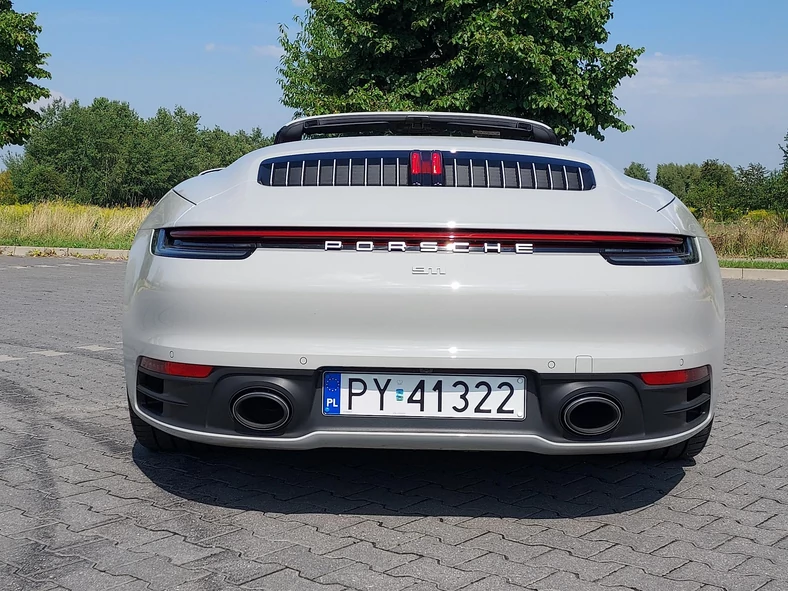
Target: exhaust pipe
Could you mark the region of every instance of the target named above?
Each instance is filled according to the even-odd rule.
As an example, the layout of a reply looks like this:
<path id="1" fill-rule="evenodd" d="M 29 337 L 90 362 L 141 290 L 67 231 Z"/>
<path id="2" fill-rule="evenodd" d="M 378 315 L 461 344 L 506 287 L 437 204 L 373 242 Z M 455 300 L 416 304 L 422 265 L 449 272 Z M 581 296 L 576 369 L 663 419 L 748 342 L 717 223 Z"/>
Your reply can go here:
<path id="1" fill-rule="evenodd" d="M 562 415 L 563 423 L 567 429 L 578 435 L 587 436 L 593 436 L 605 434 L 615 429 L 621 421 L 622 413 L 620 406 L 611 399 L 604 396 L 594 395 L 580 397 L 572 401 L 565 406 Z"/>
<path id="2" fill-rule="evenodd" d="M 273 431 L 287 424 L 291 417 L 291 408 L 287 401 L 280 395 L 274 392 L 262 390 L 247 392 L 236 398 L 231 407 L 231 412 L 236 421 L 247 428 L 259 431 Z"/>

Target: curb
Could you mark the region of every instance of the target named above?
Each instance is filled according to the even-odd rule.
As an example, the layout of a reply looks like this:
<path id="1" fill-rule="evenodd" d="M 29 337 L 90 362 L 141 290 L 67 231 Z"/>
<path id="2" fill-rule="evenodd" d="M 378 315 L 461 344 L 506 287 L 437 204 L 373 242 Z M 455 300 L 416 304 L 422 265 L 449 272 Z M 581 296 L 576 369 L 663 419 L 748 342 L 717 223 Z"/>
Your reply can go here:
<path id="1" fill-rule="evenodd" d="M 727 279 L 760 280 L 788 281 L 788 270 L 772 269 L 736 268 L 721 268 L 722 279 Z"/>
<path id="2" fill-rule="evenodd" d="M 128 260 L 129 250 L 72 248 L 23 246 L 6 246 L 0 245 L 0 255 L 25 257 L 38 256 L 43 258 L 52 257 L 67 257 L 99 259 Z"/>
<path id="3" fill-rule="evenodd" d="M 0 246 L 0 255 L 17 256 L 34 256 L 51 257 L 68 257 L 102 259 L 128 260 L 129 250 L 106 249 L 66 248 L 18 246 Z M 763 280 L 782 281 L 788 281 L 788 270 L 772 269 L 738 268 L 721 267 L 720 271 L 723 279 Z"/>

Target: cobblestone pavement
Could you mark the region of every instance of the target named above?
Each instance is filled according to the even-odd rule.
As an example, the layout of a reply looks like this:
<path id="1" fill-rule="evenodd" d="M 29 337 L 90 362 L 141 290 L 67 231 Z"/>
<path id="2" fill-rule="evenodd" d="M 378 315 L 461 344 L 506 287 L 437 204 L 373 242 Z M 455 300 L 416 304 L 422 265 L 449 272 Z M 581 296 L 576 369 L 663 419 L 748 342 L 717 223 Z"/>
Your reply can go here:
<path id="1" fill-rule="evenodd" d="M 709 446 L 695 463 L 643 463 L 624 458 L 545 458 L 520 454 L 431 453 L 348 451 L 281 453 L 223 450 L 198 456 L 152 455 L 133 443 L 124 401 L 119 328 L 123 264 L 28 266 L 27 259 L 0 258 L 0 590 L 29 590 L 226 590 L 231 589 L 428 591 L 533 589 L 537 590 L 780 591 L 788 588 L 788 285 L 778 282 L 725 282 L 729 337 L 725 391 Z"/>

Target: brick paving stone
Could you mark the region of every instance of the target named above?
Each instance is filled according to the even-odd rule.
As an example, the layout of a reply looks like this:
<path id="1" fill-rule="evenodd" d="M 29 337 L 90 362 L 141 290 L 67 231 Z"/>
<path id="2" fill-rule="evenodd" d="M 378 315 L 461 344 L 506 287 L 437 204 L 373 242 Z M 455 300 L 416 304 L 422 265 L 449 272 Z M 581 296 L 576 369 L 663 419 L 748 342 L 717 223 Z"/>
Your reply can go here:
<path id="1" fill-rule="evenodd" d="M 260 562 L 243 558 L 238 553 L 225 550 L 196 560 L 182 564 L 185 569 L 202 569 L 215 573 L 228 584 L 239 586 L 247 582 L 257 579 L 281 569 L 280 565 L 265 564 Z"/>
<path id="2" fill-rule="evenodd" d="M 309 548 L 314 554 L 324 554 L 332 552 L 342 547 L 350 545 L 356 541 L 351 537 L 344 534 L 349 530 L 345 529 L 341 530 L 333 535 L 329 535 L 318 532 L 316 528 L 311 526 L 302 526 L 298 528 L 275 532 L 269 535 L 272 540 L 297 544 Z"/>
<path id="3" fill-rule="evenodd" d="M 635 534 L 622 529 L 616 526 L 606 525 L 583 536 L 586 539 L 609 542 L 610 544 L 629 547 L 638 552 L 650 553 L 671 543 L 674 538 L 669 536 L 650 535 L 652 531 L 648 530 L 643 534 Z"/>
<path id="4" fill-rule="evenodd" d="M 783 581 L 788 588 L 788 565 L 786 560 L 776 563 L 766 559 L 753 557 L 748 559 L 744 562 L 733 569 L 732 573 L 734 581 L 738 575 L 753 575 L 757 577 L 766 577 L 770 579 Z"/>
<path id="5" fill-rule="evenodd" d="M 544 567 L 533 566 L 509 560 L 502 556 L 494 553 L 489 553 L 458 566 L 463 570 L 474 571 L 501 576 L 511 583 L 524 587 L 529 587 L 534 583 L 549 576 L 554 573 L 555 569 Z"/>
<path id="6" fill-rule="evenodd" d="M 188 541 L 193 542 L 200 542 L 207 539 L 223 535 L 240 529 L 238 525 L 205 521 L 198 516 L 193 514 L 184 514 L 170 519 L 158 522 L 150 527 L 151 530 L 158 531 L 166 531 L 181 535 Z"/>
<path id="7" fill-rule="evenodd" d="M 424 536 L 392 548 L 393 552 L 425 556 L 436 559 L 441 565 L 450 566 L 458 566 L 484 554 L 488 551 L 482 549 L 466 547 L 443 543 L 436 538 L 429 536 Z"/>
<path id="8" fill-rule="evenodd" d="M 405 531 L 419 533 L 437 538 L 444 543 L 456 545 L 478 536 L 480 532 L 461 527 L 467 520 L 463 518 L 456 524 L 449 523 L 441 517 L 429 516 L 402 525 L 397 528 L 400 531 Z"/>
<path id="9" fill-rule="evenodd" d="M 366 565 L 356 564 L 329 573 L 319 578 L 318 582 L 325 584 L 336 584 L 364 591 L 400 591 L 415 584 L 416 580 L 408 577 L 394 576 L 374 571 Z"/>
<path id="10" fill-rule="evenodd" d="M 155 557 L 124 565 L 108 571 L 116 575 L 127 575 L 148 582 L 152 591 L 168 591 L 172 588 L 185 582 L 206 576 L 207 571 L 191 570 L 170 563 L 167 559 L 160 556 Z"/>
<path id="11" fill-rule="evenodd" d="M 787 536 L 788 531 L 771 529 L 764 526 L 760 527 L 747 526 L 731 519 L 723 519 L 721 518 L 705 527 L 701 533 L 709 532 L 726 534 L 730 536 L 743 537 L 748 538 L 759 544 L 771 545 L 778 542 Z"/>
<path id="12" fill-rule="evenodd" d="M 278 571 L 274 573 L 250 582 L 242 586 L 243 589 L 256 589 L 268 591 L 280 591 L 284 590 L 293 591 L 343 591 L 346 587 L 339 585 L 319 583 L 302 577 L 294 570 L 286 568 Z"/>
<path id="13" fill-rule="evenodd" d="M 109 540 L 101 540 L 55 551 L 59 556 L 78 558 L 88 561 L 101 570 L 107 570 L 130 563 L 153 557 L 153 553 L 135 549 L 130 550 L 121 548 Z"/>
<path id="14" fill-rule="evenodd" d="M 393 569 L 387 573 L 396 576 L 412 577 L 434 583 L 444 591 L 455 591 L 485 577 L 477 572 L 466 571 L 441 565 L 434 559 L 423 557 Z"/>
<path id="15" fill-rule="evenodd" d="M 727 543 L 719 547 L 714 551 L 701 549 L 691 543 L 677 541 L 659 549 L 653 553 L 657 556 L 666 557 L 701 563 L 713 569 L 724 572 L 734 568 L 746 560 L 747 556 L 740 554 L 726 552 L 725 547 Z"/>
<path id="16" fill-rule="evenodd" d="M 88 529 L 81 532 L 82 535 L 93 535 L 114 541 L 122 548 L 129 548 L 139 546 L 157 540 L 171 536 L 173 534 L 168 531 L 154 530 L 147 529 L 139 526 L 130 519 L 121 519 L 107 524 Z"/>
<path id="17" fill-rule="evenodd" d="M 10 536 L 47 525 L 53 525 L 57 522 L 52 518 L 36 518 L 25 515 L 23 511 L 18 509 L 14 509 L 3 512 L 0 522 L 0 534 Z"/>
<path id="18" fill-rule="evenodd" d="M 90 530 L 77 533 L 70 531 L 67 526 L 61 523 L 55 523 L 55 524 L 27 530 L 18 534 L 11 536 L 18 539 L 24 539 L 40 543 L 45 546 L 50 550 L 57 550 L 98 540 L 99 536 L 93 534 Z"/>
<path id="19" fill-rule="evenodd" d="M 17 546 L 7 549 L 3 552 L 2 561 L 18 569 L 16 574 L 26 577 L 39 572 L 55 568 L 79 561 L 77 557 L 64 556 L 48 550 L 40 544 L 32 542 L 21 546 Z"/>
<path id="20" fill-rule="evenodd" d="M 659 576 L 663 576 L 678 568 L 687 562 L 685 558 L 654 556 L 656 555 L 637 552 L 629 548 L 621 546 L 618 546 L 604 551 L 593 557 L 593 560 L 603 562 L 609 562 L 627 565 L 639 568 L 649 574 Z"/>
<path id="21" fill-rule="evenodd" d="M 476 517 L 458 524 L 458 528 L 471 530 L 473 534 L 470 539 L 486 533 L 496 533 L 511 541 L 523 541 L 532 536 L 547 529 L 547 524 L 542 522 L 532 523 L 524 523 L 524 521 L 512 518 L 488 517 Z"/>
<path id="22" fill-rule="evenodd" d="M 539 591 L 633 591 L 633 587 L 628 587 L 606 584 L 602 584 L 583 580 L 571 573 L 565 572 L 557 572 L 532 584 L 527 588 Z"/>
<path id="23" fill-rule="evenodd" d="M 379 524 L 372 521 L 366 521 L 338 531 L 338 534 L 350 538 L 354 538 L 371 542 L 378 548 L 390 550 L 397 546 L 422 537 L 422 534 L 411 532 L 404 532 L 384 527 Z"/>
<path id="24" fill-rule="evenodd" d="M 763 525 L 767 527 L 769 526 L 764 524 L 776 515 L 772 513 L 759 511 L 738 509 L 727 506 L 713 501 L 708 501 L 690 511 L 694 514 L 707 516 L 722 517 L 733 520 L 747 526 L 756 526 Z"/>
<path id="25" fill-rule="evenodd" d="M 528 538 L 527 543 L 565 550 L 575 556 L 587 558 L 603 551 L 611 547 L 611 544 L 607 542 L 595 541 L 566 535 L 561 532 L 554 530 L 546 530 Z"/>
<path id="26" fill-rule="evenodd" d="M 517 562 L 527 563 L 535 557 L 549 552 L 551 548 L 546 546 L 534 545 L 507 540 L 498 534 L 488 533 L 464 543 L 462 546 L 469 548 L 476 548 L 499 554 L 504 556 L 508 559 Z"/>
<path id="27" fill-rule="evenodd" d="M 735 571 L 722 571 L 714 570 L 703 564 L 693 562 L 687 564 L 668 574 L 667 577 L 674 580 L 691 581 L 720 586 L 738 591 L 755 591 L 765 585 L 772 578 L 768 573 L 748 574 L 739 567 Z M 750 559 L 756 561 L 761 559 Z"/>
<path id="28" fill-rule="evenodd" d="M 535 557 L 529 561 L 529 564 L 548 567 L 557 570 L 562 570 L 576 574 L 582 579 L 590 581 L 596 581 L 606 576 L 619 569 L 621 565 L 617 564 L 598 562 L 590 559 L 578 558 L 562 550 L 550 550 L 550 551 Z"/>
<path id="29" fill-rule="evenodd" d="M 788 569 L 788 553 L 778 545 L 772 546 L 758 544 L 746 538 L 733 538 L 720 546 L 715 550 L 725 556 L 731 555 L 740 556 L 744 558 L 751 557 L 763 558 L 778 564 L 784 564 Z"/>
<path id="30" fill-rule="evenodd" d="M 490 576 L 465 587 L 462 591 L 523 591 L 523 587 L 517 586 L 507 582 L 504 578 L 497 576 Z"/>
<path id="31" fill-rule="evenodd" d="M 212 555 L 223 551 L 219 548 L 212 548 L 189 542 L 179 535 L 174 535 L 154 541 L 135 548 L 138 552 L 144 552 L 166 557 L 175 565 L 179 565 Z"/>
<path id="32" fill-rule="evenodd" d="M 308 548 L 301 546 L 291 546 L 284 549 L 264 555 L 257 560 L 262 563 L 278 565 L 296 570 L 303 577 L 310 579 L 316 579 L 329 573 L 351 565 L 352 561 L 338 557 L 328 557 L 312 553 Z"/>
<path id="33" fill-rule="evenodd" d="M 609 575 L 599 582 L 606 586 L 619 586 L 640 591 L 698 591 L 702 585 L 701 583 L 689 580 L 671 580 L 661 576 L 655 576 L 647 573 L 641 569 L 635 567 L 627 566 Z"/>
<path id="34" fill-rule="evenodd" d="M 242 588 L 298 589 L 385 588 L 413 591 L 508 589 L 606 591 L 628 589 L 670 591 L 786 591 L 788 565 L 788 376 L 782 315 L 788 299 L 784 283 L 725 281 L 728 322 L 724 386 L 710 443 L 695 462 L 644 462 L 622 457 L 546 457 L 523 454 L 332 450 L 299 453 L 222 449 L 196 454 L 153 454 L 136 445 L 128 423 L 119 335 L 124 265 L 29 269 L 0 281 L 3 320 L 0 324 L 0 356 L 21 358 L 0 368 L 0 557 L 13 565 L 0 566 L 0 590 L 103 591 L 109 586 L 126 591 L 225 591 Z M 27 354 L 32 350 L 72 351 L 74 345 L 94 344 L 115 349 L 50 358 Z M 8 273 L 7 262 L 0 257 L 0 273 Z"/>
<path id="35" fill-rule="evenodd" d="M 37 581 L 53 582 L 65 588 L 77 590 L 84 589 L 112 589 L 118 586 L 134 582 L 132 577 L 125 575 L 114 575 L 93 567 L 89 561 L 78 561 L 30 576 Z"/>
<path id="36" fill-rule="evenodd" d="M 326 555 L 328 558 L 345 558 L 355 562 L 362 563 L 379 572 L 385 572 L 394 568 L 412 561 L 420 557 L 415 554 L 408 554 L 386 550 L 375 547 L 372 543 L 365 541 L 359 541 L 351 545 L 346 546 Z"/>
<path id="37" fill-rule="evenodd" d="M 227 549 L 237 552 L 245 558 L 252 559 L 257 559 L 267 554 L 281 550 L 293 546 L 290 542 L 273 541 L 262 536 L 256 535 L 250 531 L 244 530 L 240 530 L 227 534 L 213 538 L 209 540 L 210 546 Z"/>

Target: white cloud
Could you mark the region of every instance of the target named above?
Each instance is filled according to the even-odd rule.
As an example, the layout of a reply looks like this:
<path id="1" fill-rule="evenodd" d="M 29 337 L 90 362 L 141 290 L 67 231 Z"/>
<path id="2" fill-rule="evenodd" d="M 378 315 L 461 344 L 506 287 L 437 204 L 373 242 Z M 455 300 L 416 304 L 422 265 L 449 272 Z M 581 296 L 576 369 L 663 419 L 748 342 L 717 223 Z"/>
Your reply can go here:
<path id="1" fill-rule="evenodd" d="M 616 92 L 617 104 L 627 112 L 622 119 L 636 128 L 624 134 L 607 129 L 603 143 L 581 135 L 574 146 L 603 157 L 620 169 L 634 160 L 646 163 L 654 173 L 659 162 L 700 162 L 713 157 L 736 166 L 758 161 L 770 168 L 778 167 L 782 156 L 777 146 L 781 142 L 788 128 L 788 71 L 731 71 L 714 61 L 693 56 L 678 56 L 655 53 L 640 58 L 637 65 L 639 73 L 631 79 L 624 79 Z"/>
<path id="2" fill-rule="evenodd" d="M 280 46 L 276 45 L 268 44 L 270 45 L 257 46 L 253 46 L 254 52 L 258 55 L 266 57 L 274 57 L 278 58 L 283 54 L 283 50 Z"/>
<path id="3" fill-rule="evenodd" d="M 641 58 L 638 64 L 639 73 L 633 78 L 624 82 L 621 87 L 639 94 L 667 94 L 671 96 L 702 97 L 749 96 L 764 94 L 788 94 L 788 71 L 719 72 L 713 65 L 691 56 L 668 56 L 658 52 L 653 57 Z"/>
<path id="4" fill-rule="evenodd" d="M 60 99 L 64 100 L 66 103 L 71 102 L 71 99 L 60 92 L 55 90 L 50 90 L 50 97 L 41 99 L 29 105 L 32 109 L 37 110 L 41 110 L 46 107 L 51 105 L 55 100 Z"/>
<path id="5" fill-rule="evenodd" d="M 213 42 L 209 42 L 204 46 L 204 50 L 209 53 L 217 53 L 236 52 L 240 50 L 240 47 L 236 45 L 224 45 Z"/>

